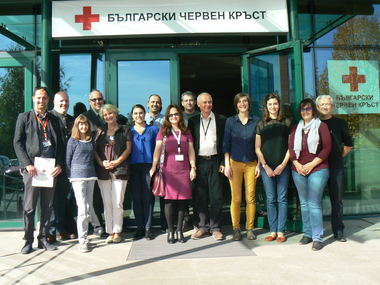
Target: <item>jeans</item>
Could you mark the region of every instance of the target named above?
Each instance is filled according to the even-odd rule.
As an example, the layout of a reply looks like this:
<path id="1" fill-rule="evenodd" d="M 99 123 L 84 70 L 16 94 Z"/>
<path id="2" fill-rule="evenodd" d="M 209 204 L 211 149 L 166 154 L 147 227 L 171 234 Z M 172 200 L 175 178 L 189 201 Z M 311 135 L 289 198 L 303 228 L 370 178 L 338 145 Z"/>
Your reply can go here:
<path id="1" fill-rule="evenodd" d="M 231 217 L 233 225 L 233 229 L 240 228 L 241 205 L 242 195 L 242 189 L 243 177 L 245 184 L 246 212 L 246 229 L 253 229 L 256 210 L 256 203 L 255 196 L 256 184 L 255 171 L 257 163 L 257 160 L 249 163 L 239 162 L 230 159 L 230 161 L 232 172 L 232 176 L 230 180 L 231 192 Z"/>
<path id="2" fill-rule="evenodd" d="M 288 211 L 288 187 L 290 175 L 290 165 L 287 165 L 279 176 L 271 177 L 268 176 L 264 168 L 262 167 L 261 171 L 263 183 L 265 188 L 267 199 L 267 207 L 268 221 L 270 229 L 270 232 L 277 232 L 277 230 L 284 233 L 285 231 Z M 278 203 L 278 213 L 277 210 L 277 201 Z M 275 169 L 275 166 L 270 168 Z"/>
<path id="3" fill-rule="evenodd" d="M 345 227 L 343 221 L 343 205 L 342 201 L 343 191 L 343 186 L 344 168 L 338 169 L 330 169 L 330 176 L 328 180 L 329 193 L 330 197 L 331 205 L 331 221 L 333 233 L 336 235 L 338 231 L 343 231 Z"/>
<path id="4" fill-rule="evenodd" d="M 78 206 L 77 225 L 78 237 L 78 241 L 81 245 L 86 243 L 88 234 L 89 221 L 90 217 L 90 209 L 92 205 L 93 197 L 93 192 L 95 180 L 89 181 L 72 181 L 72 187 L 73 187 L 77 205 Z"/>
<path id="5" fill-rule="evenodd" d="M 115 179 L 108 180 L 98 180 L 99 186 L 103 200 L 104 206 L 104 211 L 106 226 L 106 232 L 109 234 L 120 233 L 122 232 L 123 220 L 124 211 L 123 206 L 125 192 L 126 190 L 127 180 Z"/>
<path id="6" fill-rule="evenodd" d="M 292 176 L 298 192 L 300 200 L 302 219 L 303 220 L 305 236 L 307 237 L 311 237 L 313 241 L 318 241 L 322 242 L 323 234 L 322 200 L 323 192 L 329 177 L 329 168 L 325 168 L 310 174 L 306 176 L 300 175 L 297 171 L 292 171 Z"/>

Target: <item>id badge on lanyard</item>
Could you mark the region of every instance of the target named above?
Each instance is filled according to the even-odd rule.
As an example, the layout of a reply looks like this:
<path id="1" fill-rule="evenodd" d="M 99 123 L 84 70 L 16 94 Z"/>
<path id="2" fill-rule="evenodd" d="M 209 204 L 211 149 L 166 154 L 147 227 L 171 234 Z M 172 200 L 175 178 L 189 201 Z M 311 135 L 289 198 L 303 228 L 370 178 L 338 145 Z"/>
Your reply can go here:
<path id="1" fill-rule="evenodd" d="M 178 153 L 179 154 L 175 155 L 175 161 L 184 161 L 184 156 L 185 155 L 181 154 L 180 141 L 181 135 L 181 131 L 179 131 L 179 133 L 178 138 L 174 131 L 172 128 L 172 132 L 177 141 L 178 147 Z"/>
<path id="2" fill-rule="evenodd" d="M 37 114 L 36 116 L 38 121 L 41 125 L 43 129 L 44 133 L 44 138 L 43 145 L 45 148 L 51 146 L 51 141 L 48 139 L 47 134 L 46 128 L 47 128 L 48 121 L 48 117 L 46 117 L 45 124 L 43 124 L 41 120 L 38 116 Z"/>

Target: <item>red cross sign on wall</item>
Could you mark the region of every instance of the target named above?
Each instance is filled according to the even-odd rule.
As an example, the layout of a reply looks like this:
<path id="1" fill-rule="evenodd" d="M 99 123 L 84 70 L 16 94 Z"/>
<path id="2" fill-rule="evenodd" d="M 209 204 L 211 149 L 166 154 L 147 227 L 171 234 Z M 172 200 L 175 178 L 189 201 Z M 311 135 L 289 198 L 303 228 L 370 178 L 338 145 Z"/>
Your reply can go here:
<path id="1" fill-rule="evenodd" d="M 342 83 L 350 83 L 350 88 L 351 92 L 357 92 L 358 90 L 359 83 L 366 83 L 366 76 L 364 75 L 358 75 L 357 68 L 358 67 L 351 67 L 351 66 L 349 67 L 350 73 L 349 75 L 342 75 Z"/>
<path id="2" fill-rule="evenodd" d="M 100 15 L 98 14 L 91 14 L 91 6 L 87 6 L 89 7 L 83 7 L 83 15 L 75 15 L 75 23 L 83 23 L 83 30 L 91 30 L 91 23 L 94 22 L 100 22 Z"/>

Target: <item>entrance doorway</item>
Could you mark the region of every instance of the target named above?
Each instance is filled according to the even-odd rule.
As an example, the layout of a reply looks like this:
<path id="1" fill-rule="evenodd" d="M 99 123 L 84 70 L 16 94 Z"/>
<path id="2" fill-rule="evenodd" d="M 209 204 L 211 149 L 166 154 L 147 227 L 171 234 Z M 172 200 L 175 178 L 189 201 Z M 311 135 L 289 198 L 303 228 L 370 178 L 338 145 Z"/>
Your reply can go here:
<path id="1" fill-rule="evenodd" d="M 179 57 L 180 86 L 181 94 L 186 91 L 192 91 L 197 95 L 203 92 L 207 92 L 211 94 L 214 100 L 213 111 L 228 117 L 234 115 L 236 112 L 233 103 L 233 99 L 236 94 L 242 91 L 241 78 L 241 54 L 220 54 L 184 55 L 180 54 Z"/>

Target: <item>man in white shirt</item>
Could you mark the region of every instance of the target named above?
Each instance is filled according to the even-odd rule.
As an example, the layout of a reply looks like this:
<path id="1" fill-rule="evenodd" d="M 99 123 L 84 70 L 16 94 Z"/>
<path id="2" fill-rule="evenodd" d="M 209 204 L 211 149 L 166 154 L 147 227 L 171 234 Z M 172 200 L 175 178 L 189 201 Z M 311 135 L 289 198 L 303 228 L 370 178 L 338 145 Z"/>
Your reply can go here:
<path id="1" fill-rule="evenodd" d="M 207 236 L 211 233 L 215 240 L 223 240 L 223 235 L 221 231 L 222 201 L 224 163 L 222 148 L 225 125 L 226 117 L 212 112 L 213 102 L 210 93 L 202 92 L 197 99 L 197 104 L 201 111 L 201 115 L 196 115 L 190 118 L 188 122 L 189 130 L 190 128 L 194 141 L 194 146 L 196 154 L 197 172 L 197 176 L 194 181 L 193 198 L 195 211 L 199 217 L 198 231 L 192 235 L 192 239 L 198 239 Z M 211 204 L 209 208 L 207 201 Z"/>

